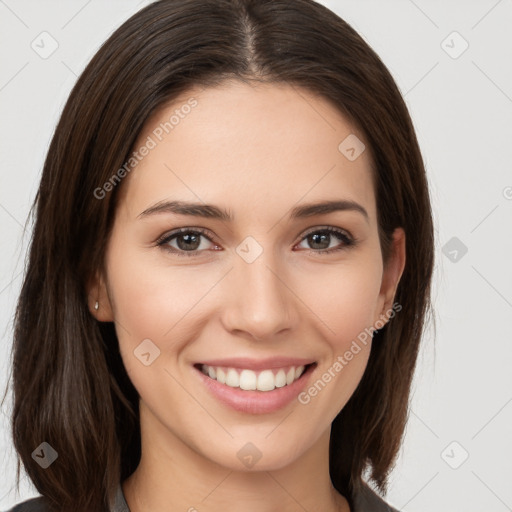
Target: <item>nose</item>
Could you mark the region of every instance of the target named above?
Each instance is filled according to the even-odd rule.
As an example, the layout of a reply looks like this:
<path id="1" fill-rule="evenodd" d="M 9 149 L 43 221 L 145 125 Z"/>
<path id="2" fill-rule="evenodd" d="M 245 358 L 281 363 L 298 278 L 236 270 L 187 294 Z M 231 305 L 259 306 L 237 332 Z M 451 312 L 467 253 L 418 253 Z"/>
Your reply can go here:
<path id="1" fill-rule="evenodd" d="M 293 285 L 290 281 L 289 274 L 281 268 L 277 267 L 270 251 L 264 251 L 255 261 L 249 263 L 240 258 L 235 258 L 234 269 L 228 274 L 226 283 L 228 296 L 222 306 L 223 310 L 222 315 L 224 327 L 234 335 L 241 336 L 262 341 L 271 340 L 281 333 L 294 329 L 297 325 L 300 318 L 298 308 L 300 302 L 293 292 Z"/>

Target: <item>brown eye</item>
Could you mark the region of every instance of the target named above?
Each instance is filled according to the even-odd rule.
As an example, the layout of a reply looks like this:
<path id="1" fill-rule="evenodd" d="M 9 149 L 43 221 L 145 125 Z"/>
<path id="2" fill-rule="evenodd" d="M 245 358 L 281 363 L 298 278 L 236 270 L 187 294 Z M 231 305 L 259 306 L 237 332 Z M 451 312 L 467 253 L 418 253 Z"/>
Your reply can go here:
<path id="1" fill-rule="evenodd" d="M 315 253 L 325 254 L 345 249 L 355 244 L 355 240 L 343 231 L 332 227 L 327 227 L 309 232 L 302 240 L 307 242 L 310 250 Z M 331 244 L 334 238 L 336 238 L 343 243 L 333 247 L 332 248 Z"/>
<path id="2" fill-rule="evenodd" d="M 201 252 L 207 249 L 206 244 L 202 243 L 202 239 L 206 239 L 213 244 L 210 238 L 206 235 L 206 231 L 198 229 L 181 228 L 181 229 L 167 234 L 162 238 L 158 240 L 157 245 L 174 254 L 188 256 L 196 256 Z M 171 242 L 176 242 L 176 246 L 171 245 Z"/>

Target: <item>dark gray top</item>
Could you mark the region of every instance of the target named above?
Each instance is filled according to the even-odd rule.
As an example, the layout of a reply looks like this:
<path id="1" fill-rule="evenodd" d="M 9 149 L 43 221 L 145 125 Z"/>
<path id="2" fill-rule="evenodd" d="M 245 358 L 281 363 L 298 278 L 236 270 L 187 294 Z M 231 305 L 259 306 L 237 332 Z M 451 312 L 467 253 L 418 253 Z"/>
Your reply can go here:
<path id="1" fill-rule="evenodd" d="M 390 506 L 377 494 L 367 485 L 365 484 L 361 492 L 354 496 L 354 508 L 350 512 L 400 512 Z M 6 512 L 49 512 L 44 497 L 37 497 L 25 501 L 12 508 Z M 125 500 L 121 485 L 119 485 L 117 491 L 114 507 L 111 512 L 130 512 L 127 504 Z"/>

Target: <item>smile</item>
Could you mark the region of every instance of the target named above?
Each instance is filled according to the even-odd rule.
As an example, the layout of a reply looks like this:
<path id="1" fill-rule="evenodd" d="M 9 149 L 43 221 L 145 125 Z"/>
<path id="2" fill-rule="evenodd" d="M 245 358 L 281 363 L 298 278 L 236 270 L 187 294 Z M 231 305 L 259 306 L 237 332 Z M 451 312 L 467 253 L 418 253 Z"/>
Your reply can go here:
<path id="1" fill-rule="evenodd" d="M 215 364 L 198 363 L 194 365 L 194 374 L 197 375 L 201 384 L 212 397 L 221 404 L 242 413 L 255 414 L 262 414 L 275 412 L 294 402 L 301 391 L 306 387 L 311 375 L 318 363 L 311 363 L 292 365 L 281 362 L 277 368 L 277 363 L 268 365 L 265 369 L 262 364 L 252 365 L 261 367 L 251 369 L 243 367 L 250 364 L 237 364 L 237 366 L 222 366 Z"/>
<path id="2" fill-rule="evenodd" d="M 244 369 L 240 370 L 235 368 L 217 367 L 210 366 L 203 364 L 200 369 L 204 374 L 217 381 L 230 387 L 249 391 L 256 390 L 266 392 L 289 385 L 301 377 L 305 370 L 305 366 L 292 366 L 283 368 L 267 369 L 258 372 L 248 369 Z"/>

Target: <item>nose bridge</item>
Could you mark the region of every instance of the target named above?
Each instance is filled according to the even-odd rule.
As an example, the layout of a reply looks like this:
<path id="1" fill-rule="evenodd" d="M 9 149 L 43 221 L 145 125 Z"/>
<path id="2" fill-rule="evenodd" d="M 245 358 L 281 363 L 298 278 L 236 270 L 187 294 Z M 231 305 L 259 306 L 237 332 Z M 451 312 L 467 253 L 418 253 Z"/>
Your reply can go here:
<path id="1" fill-rule="evenodd" d="M 282 330 L 293 326 L 297 319 L 296 305 L 292 294 L 286 284 L 286 274 L 275 257 L 274 252 L 270 247 L 265 249 L 253 239 L 249 237 L 237 247 L 234 262 L 234 268 L 230 278 L 230 288 L 231 300 L 226 301 L 228 305 L 224 318 L 227 328 L 234 330 L 242 330 L 259 339 L 267 338 L 273 336 Z"/>

